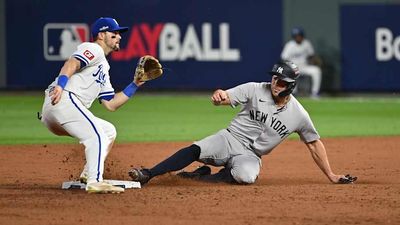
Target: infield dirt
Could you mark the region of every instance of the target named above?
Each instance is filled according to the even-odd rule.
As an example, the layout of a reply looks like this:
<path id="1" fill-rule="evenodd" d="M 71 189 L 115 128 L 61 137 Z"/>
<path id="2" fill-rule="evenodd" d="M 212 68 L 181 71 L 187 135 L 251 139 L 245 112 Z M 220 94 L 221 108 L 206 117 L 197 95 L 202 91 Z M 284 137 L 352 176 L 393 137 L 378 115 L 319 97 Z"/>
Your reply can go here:
<path id="1" fill-rule="evenodd" d="M 211 184 L 179 179 L 173 173 L 156 178 L 141 189 L 128 189 L 124 194 L 88 194 L 82 190 L 61 190 L 61 182 L 78 178 L 84 163 L 84 151 L 81 145 L 44 145 L 0 146 L 0 209 L 0 224 L 156 224 L 160 225 L 195 224 L 319 224 L 400 224 L 400 137 L 373 137 L 322 139 L 327 149 L 332 169 L 337 173 L 350 173 L 359 177 L 358 183 L 351 185 L 332 185 L 314 163 L 305 145 L 298 141 L 292 140 L 286 141 L 269 155 L 263 157 L 263 165 L 259 178 L 254 185 Z M 116 144 L 106 162 L 105 179 L 128 179 L 127 172 L 130 167 L 152 166 L 191 142 L 162 142 L 150 143 Z M 200 163 L 193 163 L 187 170 L 195 169 Z M 220 168 L 212 168 L 215 173 Z"/>

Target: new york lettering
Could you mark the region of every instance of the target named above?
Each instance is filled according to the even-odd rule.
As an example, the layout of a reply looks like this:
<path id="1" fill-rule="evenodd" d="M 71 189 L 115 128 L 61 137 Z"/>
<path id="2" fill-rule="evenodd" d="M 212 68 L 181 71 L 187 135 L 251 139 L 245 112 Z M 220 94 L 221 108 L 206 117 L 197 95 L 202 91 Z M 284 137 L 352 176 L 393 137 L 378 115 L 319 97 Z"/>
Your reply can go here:
<path id="1" fill-rule="evenodd" d="M 266 114 L 260 111 L 256 111 L 250 110 L 250 118 L 251 120 L 255 120 L 261 122 L 266 123 L 266 122 L 268 115 L 269 114 Z"/>
<path id="2" fill-rule="evenodd" d="M 290 134 L 289 131 L 285 125 L 279 120 L 275 117 L 272 117 L 271 120 L 270 127 L 274 130 L 280 135 L 280 136 L 282 140 L 285 136 Z M 253 120 L 258 121 L 264 123 L 266 123 L 268 116 L 268 114 L 266 114 L 263 112 L 256 110 L 251 110 L 249 111 L 250 119 Z"/>
<path id="3" fill-rule="evenodd" d="M 272 128 L 280 135 L 281 139 L 285 137 L 287 135 L 289 135 L 289 130 L 287 128 L 281 121 L 274 117 L 272 117 L 270 127 Z"/>

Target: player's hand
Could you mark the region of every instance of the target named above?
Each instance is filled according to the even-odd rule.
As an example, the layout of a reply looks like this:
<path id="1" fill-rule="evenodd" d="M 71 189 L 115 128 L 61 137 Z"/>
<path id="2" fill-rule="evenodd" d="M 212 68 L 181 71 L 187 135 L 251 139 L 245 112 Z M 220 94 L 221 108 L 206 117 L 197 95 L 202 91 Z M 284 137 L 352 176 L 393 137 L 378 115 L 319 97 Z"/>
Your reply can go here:
<path id="1" fill-rule="evenodd" d="M 220 89 L 219 89 L 217 90 L 213 93 L 213 94 L 211 98 L 211 102 L 212 101 L 214 105 L 219 105 L 227 99 L 228 99 L 228 96 L 226 92 Z"/>
<path id="2" fill-rule="evenodd" d="M 145 83 L 145 81 L 143 81 L 138 77 L 134 77 L 134 80 L 133 81 L 136 85 L 137 86 L 139 87 Z"/>
<path id="3" fill-rule="evenodd" d="M 54 89 L 50 91 L 49 95 L 51 98 L 51 104 L 54 105 L 55 105 L 60 101 L 63 90 L 63 88 L 62 88 L 58 85 L 57 85 L 53 88 Z"/>
<path id="4" fill-rule="evenodd" d="M 357 179 L 357 177 L 356 176 L 352 176 L 349 174 L 345 175 L 334 175 L 334 176 L 330 178 L 333 183 L 338 184 L 353 184 Z"/>

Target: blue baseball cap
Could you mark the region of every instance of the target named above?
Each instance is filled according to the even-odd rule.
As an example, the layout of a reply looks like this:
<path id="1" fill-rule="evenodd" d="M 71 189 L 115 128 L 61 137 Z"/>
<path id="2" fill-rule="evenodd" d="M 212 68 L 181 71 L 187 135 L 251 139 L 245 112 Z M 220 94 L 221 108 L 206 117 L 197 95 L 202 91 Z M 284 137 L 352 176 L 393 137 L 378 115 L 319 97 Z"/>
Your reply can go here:
<path id="1" fill-rule="evenodd" d="M 128 27 L 120 27 L 118 23 L 115 19 L 108 17 L 101 17 L 95 21 L 92 25 L 91 29 L 91 33 L 93 38 L 97 37 L 97 34 L 101 32 L 107 32 L 105 31 L 113 32 L 118 31 L 122 33 L 128 30 Z"/>
<path id="2" fill-rule="evenodd" d="M 305 36 L 305 33 L 303 28 L 299 27 L 294 27 L 296 28 L 293 28 L 291 32 L 291 36 L 294 38 L 295 36 L 299 35 L 303 37 Z"/>

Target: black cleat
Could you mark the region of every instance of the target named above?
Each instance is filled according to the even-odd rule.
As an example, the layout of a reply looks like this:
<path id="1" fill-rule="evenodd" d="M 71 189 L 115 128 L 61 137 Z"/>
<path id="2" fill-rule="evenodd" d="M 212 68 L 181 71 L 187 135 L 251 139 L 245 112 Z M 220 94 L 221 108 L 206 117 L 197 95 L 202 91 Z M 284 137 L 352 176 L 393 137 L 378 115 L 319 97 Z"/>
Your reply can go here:
<path id="1" fill-rule="evenodd" d="M 206 175 L 210 175 L 211 173 L 211 168 L 208 166 L 204 165 L 191 172 L 187 172 L 183 171 L 177 174 L 177 176 L 188 179 L 197 179 L 201 177 L 202 176 Z"/>
<path id="2" fill-rule="evenodd" d="M 349 174 L 347 174 L 344 178 L 340 178 L 338 182 L 340 184 L 353 184 L 357 179 L 357 177 L 353 176 L 352 176 Z"/>
<path id="3" fill-rule="evenodd" d="M 148 182 L 151 178 L 151 173 L 149 169 L 142 169 L 132 168 L 128 173 L 128 174 L 132 179 L 133 181 L 140 182 L 142 185 L 148 183 Z"/>

